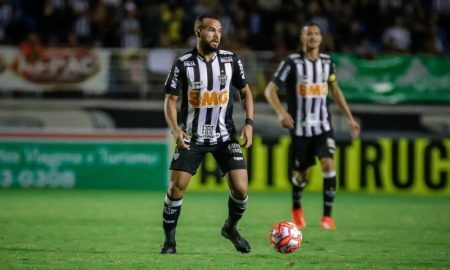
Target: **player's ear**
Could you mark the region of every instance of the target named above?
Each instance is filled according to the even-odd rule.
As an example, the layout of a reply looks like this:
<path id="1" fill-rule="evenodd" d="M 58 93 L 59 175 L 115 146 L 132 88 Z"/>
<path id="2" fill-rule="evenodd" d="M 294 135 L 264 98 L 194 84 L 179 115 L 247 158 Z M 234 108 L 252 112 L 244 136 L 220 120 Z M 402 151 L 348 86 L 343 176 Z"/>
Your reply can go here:
<path id="1" fill-rule="evenodd" d="M 197 29 L 195 29 L 195 33 L 196 37 L 200 37 L 200 31 L 197 27 Z"/>

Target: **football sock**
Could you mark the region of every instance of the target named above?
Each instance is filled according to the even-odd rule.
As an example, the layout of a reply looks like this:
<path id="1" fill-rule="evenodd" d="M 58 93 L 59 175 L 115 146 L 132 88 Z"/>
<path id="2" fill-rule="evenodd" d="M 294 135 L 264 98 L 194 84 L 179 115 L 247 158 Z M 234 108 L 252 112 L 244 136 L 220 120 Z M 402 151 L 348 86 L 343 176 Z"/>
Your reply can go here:
<path id="1" fill-rule="evenodd" d="M 335 171 L 331 171 L 323 174 L 324 178 L 323 191 L 323 195 L 324 205 L 323 210 L 324 216 L 331 216 L 332 207 L 336 192 L 336 173 Z"/>
<path id="2" fill-rule="evenodd" d="M 244 199 L 236 198 L 231 192 L 230 194 L 228 204 L 229 214 L 227 222 L 230 227 L 235 227 L 236 225 L 243 215 L 246 209 L 248 199 L 248 195 Z"/>
<path id="3" fill-rule="evenodd" d="M 292 193 L 293 209 L 296 209 L 301 208 L 301 201 L 303 194 L 303 190 L 307 184 L 309 182 L 305 181 L 298 181 L 296 177 L 292 177 Z"/>
<path id="4" fill-rule="evenodd" d="M 177 199 L 171 198 L 167 193 L 166 195 L 163 210 L 163 226 L 165 234 L 166 239 L 166 243 L 167 242 L 175 243 L 175 230 L 181 210 L 182 200 L 182 198 Z"/>

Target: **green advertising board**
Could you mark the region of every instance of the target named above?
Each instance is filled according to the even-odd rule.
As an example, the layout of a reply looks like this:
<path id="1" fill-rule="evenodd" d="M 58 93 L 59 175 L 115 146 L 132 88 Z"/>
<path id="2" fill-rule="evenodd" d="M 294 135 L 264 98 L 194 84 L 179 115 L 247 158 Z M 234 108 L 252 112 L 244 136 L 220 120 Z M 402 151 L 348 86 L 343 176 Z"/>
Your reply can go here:
<path id="1" fill-rule="evenodd" d="M 382 56 L 372 60 L 361 59 L 355 56 L 339 54 L 333 54 L 332 57 L 336 64 L 337 68 L 337 78 L 342 89 L 348 101 L 353 102 L 362 102 L 382 104 L 445 103 L 450 103 L 450 62 L 448 57 L 418 56 Z"/>
<path id="2" fill-rule="evenodd" d="M 133 189 L 166 190 L 168 181 L 168 139 L 165 131 L 151 132 L 80 132 L 76 133 L 34 132 L 0 132 L 0 186 L 4 188 L 16 187 L 25 188 L 56 188 L 115 189 Z"/>

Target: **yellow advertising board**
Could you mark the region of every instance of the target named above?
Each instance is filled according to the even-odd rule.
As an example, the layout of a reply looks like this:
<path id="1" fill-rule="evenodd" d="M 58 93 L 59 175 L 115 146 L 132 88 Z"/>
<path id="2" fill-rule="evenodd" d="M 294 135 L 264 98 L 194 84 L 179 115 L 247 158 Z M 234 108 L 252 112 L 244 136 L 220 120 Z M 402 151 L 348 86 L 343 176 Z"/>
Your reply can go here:
<path id="1" fill-rule="evenodd" d="M 339 190 L 358 192 L 362 191 L 369 192 L 430 194 L 445 194 L 450 195 L 450 139 L 408 138 L 378 138 L 374 139 L 336 140 L 337 149 L 335 156 L 335 164 L 338 177 Z M 246 151 L 249 171 L 249 191 L 290 191 L 289 162 L 288 151 L 290 143 L 290 136 L 275 138 L 263 138 L 256 135 L 252 148 Z M 209 154 L 189 185 L 189 190 L 223 191 L 228 189 L 225 178 L 221 178 L 214 158 Z M 322 176 L 319 161 L 312 169 L 311 179 L 308 189 L 314 191 L 322 191 Z"/>

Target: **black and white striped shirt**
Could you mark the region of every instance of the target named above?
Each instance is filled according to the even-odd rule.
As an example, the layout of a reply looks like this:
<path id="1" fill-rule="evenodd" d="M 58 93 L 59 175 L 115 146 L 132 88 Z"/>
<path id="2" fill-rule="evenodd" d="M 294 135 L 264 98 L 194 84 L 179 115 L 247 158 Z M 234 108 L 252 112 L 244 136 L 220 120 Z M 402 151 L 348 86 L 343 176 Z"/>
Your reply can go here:
<path id="1" fill-rule="evenodd" d="M 244 88 L 247 83 L 245 78 L 245 74 L 241 60 L 232 52 L 222 50 L 218 50 L 210 61 L 206 61 L 203 56 L 199 55 L 196 48 L 186 53 L 176 60 L 167 78 L 165 85 L 165 92 L 174 95 L 181 95 L 182 99 L 180 113 L 180 126 L 187 134 L 191 143 L 195 143 L 199 145 L 212 145 L 232 139 L 236 132 L 232 117 L 233 109 L 233 95 L 231 91 L 231 85 L 238 89 Z"/>
<path id="2" fill-rule="evenodd" d="M 289 55 L 280 65 L 274 75 L 273 82 L 280 88 L 285 87 L 287 95 L 288 111 L 293 117 L 295 122 L 295 126 L 291 133 L 292 135 L 310 137 L 332 130 L 330 115 L 327 102 L 328 88 L 328 83 L 335 79 L 335 67 L 329 55 L 324 54 L 320 54 L 318 59 L 314 61 L 309 60 L 304 53 L 300 52 Z"/>

